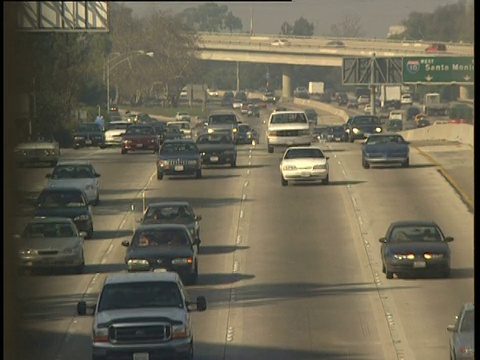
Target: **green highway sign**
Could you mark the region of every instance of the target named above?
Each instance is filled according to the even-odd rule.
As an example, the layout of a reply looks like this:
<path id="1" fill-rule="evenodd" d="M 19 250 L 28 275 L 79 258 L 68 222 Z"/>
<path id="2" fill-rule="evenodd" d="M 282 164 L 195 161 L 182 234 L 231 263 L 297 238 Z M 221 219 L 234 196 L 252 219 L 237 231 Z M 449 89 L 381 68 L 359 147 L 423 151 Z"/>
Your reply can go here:
<path id="1" fill-rule="evenodd" d="M 463 84 L 474 84 L 474 57 L 464 56 L 466 57 L 450 56 L 417 56 L 415 57 L 403 57 L 402 66 L 402 73 L 403 83 L 444 84 L 458 83 Z"/>

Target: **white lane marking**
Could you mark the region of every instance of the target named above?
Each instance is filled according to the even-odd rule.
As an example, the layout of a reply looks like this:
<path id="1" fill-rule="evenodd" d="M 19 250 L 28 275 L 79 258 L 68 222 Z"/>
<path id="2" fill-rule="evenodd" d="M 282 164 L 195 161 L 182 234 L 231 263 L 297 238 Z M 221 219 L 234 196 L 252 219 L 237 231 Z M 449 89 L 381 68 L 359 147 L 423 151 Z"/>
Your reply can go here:
<path id="1" fill-rule="evenodd" d="M 342 169 L 342 174 L 345 176 L 343 177 L 347 177 L 347 176 L 346 172 Z"/>
<path id="2" fill-rule="evenodd" d="M 243 218 L 244 216 L 244 212 L 242 209 L 240 212 L 240 218 Z"/>
<path id="3" fill-rule="evenodd" d="M 239 270 L 239 261 L 235 260 L 233 266 L 233 273 L 237 273 Z"/>
<path id="4" fill-rule="evenodd" d="M 226 338 L 227 342 L 229 342 L 233 341 L 234 337 L 234 333 L 235 333 L 234 327 L 230 327 L 232 326 L 228 327 L 228 329 Z"/>
<path id="5" fill-rule="evenodd" d="M 247 170 L 247 177 L 250 173 L 250 170 Z M 252 163 L 248 164 L 251 165 L 251 164 Z"/>
<path id="6" fill-rule="evenodd" d="M 246 194 L 242 194 L 242 200 L 243 202 L 246 198 Z"/>
<path id="7" fill-rule="evenodd" d="M 244 185 L 244 187 L 247 187 L 249 183 L 248 180 L 247 180 Z"/>
<path id="8" fill-rule="evenodd" d="M 242 240 L 241 241 L 241 237 L 242 236 L 238 235 L 236 241 L 237 246 L 239 244 L 241 244 Z"/>

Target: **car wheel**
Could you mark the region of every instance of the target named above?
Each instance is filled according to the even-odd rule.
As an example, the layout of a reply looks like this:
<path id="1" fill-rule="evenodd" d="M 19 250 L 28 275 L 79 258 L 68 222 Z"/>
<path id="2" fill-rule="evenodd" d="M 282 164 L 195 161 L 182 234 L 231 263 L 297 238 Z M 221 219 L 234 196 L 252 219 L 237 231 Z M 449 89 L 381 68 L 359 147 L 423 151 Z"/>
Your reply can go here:
<path id="1" fill-rule="evenodd" d="M 163 173 L 159 171 L 157 171 L 157 180 L 162 180 L 163 178 Z"/>
<path id="2" fill-rule="evenodd" d="M 327 184 L 329 183 L 329 176 L 328 173 L 326 178 L 322 180 L 322 183 L 326 185 Z"/>
<path id="3" fill-rule="evenodd" d="M 366 159 L 362 157 L 362 167 L 366 169 L 369 169 L 370 167 L 370 165 Z"/>
<path id="4" fill-rule="evenodd" d="M 87 232 L 86 240 L 87 239 L 92 239 L 94 230 L 93 229 L 93 224 L 90 229 Z"/>
<path id="5" fill-rule="evenodd" d="M 273 146 L 268 145 L 268 153 L 274 153 L 274 149 Z"/>
<path id="6" fill-rule="evenodd" d="M 403 168 L 409 167 L 409 158 L 408 158 L 402 163 L 402 167 L 405 167 Z"/>
<path id="7" fill-rule="evenodd" d="M 281 177 L 281 182 L 282 186 L 288 186 L 288 180 L 284 179 L 283 174 Z"/>
<path id="8" fill-rule="evenodd" d="M 121 149 L 121 154 L 127 154 L 127 150 L 123 149 Z"/>
<path id="9" fill-rule="evenodd" d="M 385 270 L 386 278 L 389 279 L 393 279 L 393 272 L 389 271 L 386 269 Z"/>
<path id="10" fill-rule="evenodd" d="M 196 177 L 197 179 L 202 177 L 202 170 L 200 169 L 199 168 L 196 172 Z"/>
<path id="11" fill-rule="evenodd" d="M 187 284 L 192 285 L 196 284 L 196 283 L 198 279 L 198 264 L 196 261 L 194 271 L 193 273 L 189 275 L 187 282 Z"/>

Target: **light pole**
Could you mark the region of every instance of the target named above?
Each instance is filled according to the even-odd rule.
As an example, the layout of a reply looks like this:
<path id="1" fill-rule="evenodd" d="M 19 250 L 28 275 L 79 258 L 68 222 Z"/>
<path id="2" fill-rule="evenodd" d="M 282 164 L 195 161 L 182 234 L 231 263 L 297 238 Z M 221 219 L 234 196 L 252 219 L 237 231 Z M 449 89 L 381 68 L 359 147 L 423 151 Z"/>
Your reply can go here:
<path id="1" fill-rule="evenodd" d="M 138 50 L 131 53 L 125 54 L 122 55 L 128 55 L 114 64 L 110 66 L 110 60 L 111 59 L 107 58 L 106 65 L 106 77 L 107 99 L 107 113 L 109 113 L 110 109 L 110 70 L 111 70 L 122 63 L 126 61 L 131 59 L 133 56 L 138 55 L 144 55 L 149 57 L 153 57 L 155 53 L 151 52 L 147 52 L 143 50 Z M 121 55 L 117 55 L 117 57 L 123 56 Z"/>

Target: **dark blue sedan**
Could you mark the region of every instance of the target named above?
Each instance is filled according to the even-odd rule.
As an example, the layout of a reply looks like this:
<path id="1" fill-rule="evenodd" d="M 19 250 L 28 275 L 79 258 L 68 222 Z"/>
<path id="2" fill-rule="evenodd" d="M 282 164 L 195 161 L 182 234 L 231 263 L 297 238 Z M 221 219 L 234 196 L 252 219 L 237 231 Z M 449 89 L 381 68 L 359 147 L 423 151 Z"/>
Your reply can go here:
<path id="1" fill-rule="evenodd" d="M 371 134 L 362 145 L 362 164 L 363 168 L 368 169 L 371 165 L 382 164 L 400 164 L 404 167 L 409 167 L 409 143 L 401 135 L 394 133 L 383 133 L 379 134 Z"/>
<path id="2" fill-rule="evenodd" d="M 199 150 L 195 142 L 190 139 L 179 139 L 177 140 L 165 140 L 158 154 L 157 163 L 157 179 L 162 180 L 165 175 L 195 175 L 196 178 L 202 178 L 202 162 Z"/>

